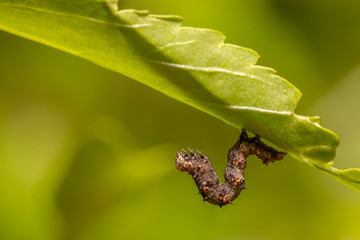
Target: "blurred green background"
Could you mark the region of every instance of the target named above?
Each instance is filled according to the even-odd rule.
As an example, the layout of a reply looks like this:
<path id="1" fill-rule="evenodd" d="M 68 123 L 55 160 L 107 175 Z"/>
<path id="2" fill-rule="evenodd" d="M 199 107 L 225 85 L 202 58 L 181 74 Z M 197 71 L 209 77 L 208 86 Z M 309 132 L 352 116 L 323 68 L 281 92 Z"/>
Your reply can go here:
<path id="1" fill-rule="evenodd" d="M 221 178 L 226 165 L 227 151 L 238 138 L 239 130 L 201 112 L 167 97 L 137 82 L 60 51 L 6 33 L 0 31 L 0 240 L 86 240 L 145 239 L 245 239 L 250 240 L 301 239 L 353 240 L 360 239 L 360 195 L 329 177 L 288 156 L 281 162 L 265 167 L 255 158 L 250 158 L 246 172 L 247 188 L 234 203 L 221 209 L 203 202 L 191 177 L 174 169 L 174 153 L 183 147 L 196 148 L 208 154 Z M 341 168 L 360 167 L 360 31 L 360 0 L 309 0 L 297 1 L 275 0 L 191 0 L 176 1 L 154 0 L 120 0 L 120 8 L 148 9 L 157 14 L 175 14 L 184 16 L 184 25 L 216 29 L 227 35 L 227 42 L 251 48 L 263 56 L 258 63 L 277 69 L 279 74 L 297 86 L 304 94 L 297 110 L 298 114 L 322 116 L 322 124 L 339 134 L 341 142 L 334 165 Z"/>

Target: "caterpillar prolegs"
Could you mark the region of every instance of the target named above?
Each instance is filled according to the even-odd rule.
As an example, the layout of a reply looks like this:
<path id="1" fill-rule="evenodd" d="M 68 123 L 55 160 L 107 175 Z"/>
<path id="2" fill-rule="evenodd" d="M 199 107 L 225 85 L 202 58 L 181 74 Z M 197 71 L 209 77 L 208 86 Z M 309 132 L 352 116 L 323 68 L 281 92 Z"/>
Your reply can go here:
<path id="1" fill-rule="evenodd" d="M 282 160 L 287 153 L 285 152 L 280 152 L 260 141 L 260 136 L 256 135 L 254 138 L 249 138 L 245 129 L 243 129 L 239 139 L 233 147 L 231 147 L 228 153 L 228 163 L 224 174 L 225 182 L 219 184 L 219 180 L 209 159 L 206 155 L 198 151 L 195 152 L 189 148 L 189 152 L 182 150 L 176 154 L 176 168 L 182 171 L 187 172 L 192 176 L 204 200 L 212 204 L 218 205 L 221 207 L 230 203 L 238 197 L 241 192 L 245 187 L 244 171 L 246 167 L 246 158 L 250 155 L 255 155 L 262 160 L 263 164 L 267 165 L 271 162 Z"/>

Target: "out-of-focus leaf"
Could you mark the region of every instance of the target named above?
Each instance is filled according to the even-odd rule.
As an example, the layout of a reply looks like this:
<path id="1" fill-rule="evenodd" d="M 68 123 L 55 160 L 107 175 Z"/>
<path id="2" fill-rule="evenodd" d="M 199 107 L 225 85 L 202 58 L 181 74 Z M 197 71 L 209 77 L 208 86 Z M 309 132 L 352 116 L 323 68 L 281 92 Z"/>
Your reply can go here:
<path id="1" fill-rule="evenodd" d="M 117 1 L 94 0 L 68 1 L 61 0 L 51 1 L 30 0 L 26 1 L 14 0 L 0 0 L 0 29 L 31 39 L 84 58 L 104 67 L 116 71 L 158 90 L 169 96 L 210 114 L 238 128 L 244 128 L 261 136 L 298 159 L 308 163 L 312 161 L 322 166 L 334 158 L 339 139 L 334 133 L 320 126 L 319 118 L 299 116 L 293 112 L 301 95 L 300 91 L 284 79 L 276 75 L 275 70 L 255 65 L 259 56 L 252 50 L 224 43 L 225 38 L 221 33 L 207 29 L 200 29 L 181 26 L 181 17 L 150 15 L 148 11 L 118 10 Z"/>
<path id="2" fill-rule="evenodd" d="M 49 107 L 35 102 L 23 104 L 12 104 L 12 109 L 0 111 L 0 165 L 0 239 L 12 239 L 16 240 L 27 239 L 52 239 L 59 230 L 57 223 L 57 214 L 53 207 L 54 189 L 57 188 L 68 165 L 67 159 L 71 156 L 76 139 L 73 133 L 72 123 L 66 114 L 53 106 Z"/>

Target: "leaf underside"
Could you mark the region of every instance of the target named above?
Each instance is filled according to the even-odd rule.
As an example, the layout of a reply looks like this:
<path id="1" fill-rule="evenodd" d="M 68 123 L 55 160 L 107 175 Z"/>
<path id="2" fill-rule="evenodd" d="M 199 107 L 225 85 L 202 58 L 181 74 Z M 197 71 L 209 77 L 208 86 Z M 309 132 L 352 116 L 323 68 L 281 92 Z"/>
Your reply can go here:
<path id="1" fill-rule="evenodd" d="M 0 29 L 53 47 L 86 59 L 103 67 L 120 73 L 149 86 L 171 97 L 205 112 L 239 129 L 244 128 L 259 135 L 268 142 L 287 152 L 294 157 L 322 171 L 354 189 L 360 192 L 360 169 L 338 170 L 328 164 L 335 156 L 335 152 L 339 142 L 337 135 L 321 126 L 319 118 L 296 115 L 294 110 L 301 96 L 300 91 L 286 80 L 276 75 L 273 69 L 255 65 L 259 57 L 257 53 L 250 49 L 224 43 L 225 37 L 217 31 L 182 26 L 182 18 L 178 16 L 151 15 L 148 11 L 126 10 L 118 10 L 117 0 L 81 0 L 77 1 L 55 0 L 0 0 Z"/>

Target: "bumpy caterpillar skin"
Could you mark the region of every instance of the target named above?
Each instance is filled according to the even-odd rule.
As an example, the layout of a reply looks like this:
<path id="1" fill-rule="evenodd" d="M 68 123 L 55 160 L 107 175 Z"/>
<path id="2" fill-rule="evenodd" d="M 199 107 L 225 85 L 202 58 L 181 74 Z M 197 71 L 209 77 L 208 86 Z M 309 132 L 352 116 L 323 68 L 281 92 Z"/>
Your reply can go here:
<path id="1" fill-rule="evenodd" d="M 245 187 L 244 169 L 246 168 L 246 158 L 250 155 L 255 155 L 262 160 L 263 163 L 267 165 L 271 162 L 282 160 L 287 153 L 285 152 L 279 152 L 273 148 L 266 145 L 260 141 L 260 136 L 257 135 L 249 139 L 245 129 L 243 129 L 239 139 L 232 148 L 228 151 L 228 160 L 227 167 L 224 174 L 225 182 L 219 184 L 219 180 L 208 157 L 198 151 L 195 153 L 189 149 L 189 154 L 186 150 L 179 151 L 176 155 L 176 168 L 182 171 L 187 172 L 192 176 L 204 200 L 210 203 L 221 207 L 230 203 L 238 197 L 241 192 Z"/>

